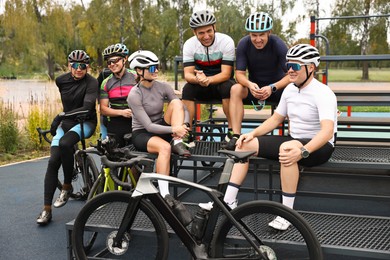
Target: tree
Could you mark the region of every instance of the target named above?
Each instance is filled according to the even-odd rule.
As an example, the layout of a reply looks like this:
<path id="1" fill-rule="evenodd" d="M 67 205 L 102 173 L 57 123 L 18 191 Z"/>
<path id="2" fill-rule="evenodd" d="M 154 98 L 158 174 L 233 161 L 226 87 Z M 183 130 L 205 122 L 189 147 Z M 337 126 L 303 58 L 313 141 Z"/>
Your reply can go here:
<path id="1" fill-rule="evenodd" d="M 333 49 L 333 45 L 340 45 L 340 38 L 345 38 L 345 35 L 352 40 L 342 48 L 346 51 L 354 49 L 351 43 L 356 42 L 359 47 L 359 55 L 366 55 L 371 53 L 370 47 L 374 44 L 374 46 L 377 39 L 370 39 L 370 29 L 376 25 L 376 18 L 370 18 L 367 16 L 371 16 L 389 12 L 390 8 L 390 3 L 385 0 L 337 0 L 334 8 L 332 12 L 332 16 L 337 17 L 343 17 L 346 19 L 342 19 L 333 20 L 330 25 L 332 27 L 327 31 L 331 33 L 334 40 L 331 44 Z M 362 80 L 369 80 L 369 74 L 368 70 L 369 66 L 369 62 L 362 62 Z M 335 31 L 334 28 L 344 28 L 344 30 Z M 352 18 L 351 16 L 361 16 L 358 18 Z M 350 19 L 347 19 L 345 17 L 351 17 Z M 352 54 L 358 54 L 357 52 Z"/>

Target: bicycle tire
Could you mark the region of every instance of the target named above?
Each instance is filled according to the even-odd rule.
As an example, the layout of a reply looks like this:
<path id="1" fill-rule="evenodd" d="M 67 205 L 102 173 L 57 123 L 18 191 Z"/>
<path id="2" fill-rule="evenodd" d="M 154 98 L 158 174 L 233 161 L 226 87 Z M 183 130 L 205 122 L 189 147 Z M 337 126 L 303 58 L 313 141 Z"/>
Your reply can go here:
<path id="1" fill-rule="evenodd" d="M 102 170 L 100 174 L 98 176 L 96 180 L 93 184 L 91 189 L 88 195 L 87 201 L 88 200 L 89 200 L 96 196 L 104 191 L 105 177 L 103 170 Z"/>
<path id="2" fill-rule="evenodd" d="M 122 243 L 122 246 L 129 246 L 125 249 L 121 248 L 122 254 L 118 256 L 118 251 L 113 250 L 110 246 L 110 240 L 117 230 L 122 220 L 125 211 L 130 200 L 130 192 L 122 191 L 113 191 L 100 194 L 87 202 L 78 215 L 75 220 L 72 235 L 72 246 L 77 259 L 87 259 L 95 254 L 99 253 L 99 259 L 131 259 L 136 258 L 141 255 L 145 259 L 168 259 L 169 238 L 165 223 L 156 208 L 148 200 L 141 200 L 137 214 L 134 223 L 138 223 L 138 225 L 133 225 L 130 231 L 127 235 L 127 240 Z M 85 239 L 90 239 L 91 233 L 99 232 L 98 237 L 95 242 L 94 246 L 87 252 L 84 243 Z M 98 219 L 99 223 L 94 222 Z"/>
<path id="3" fill-rule="evenodd" d="M 72 183 L 73 191 L 70 197 L 77 200 L 86 200 L 91 189 L 93 185 L 99 174 L 98 170 L 96 166 L 95 162 L 91 156 L 85 153 L 85 165 L 82 164 L 84 163 L 81 153 L 80 156 L 75 157 L 76 166 L 75 169 L 75 174 L 72 179 Z M 84 174 L 84 166 L 87 170 Z"/>
<path id="4" fill-rule="evenodd" d="M 261 240 L 267 249 L 271 248 L 269 259 L 290 259 L 305 259 L 322 260 L 323 258 L 321 246 L 314 232 L 306 220 L 298 213 L 286 207 L 279 203 L 270 201 L 252 201 L 241 205 L 230 212 L 237 220 L 242 221 L 248 225 L 249 229 L 253 231 Z M 263 259 L 258 254 L 241 235 L 237 233 L 237 229 L 232 224 L 229 220 L 225 217 L 217 229 L 213 238 L 211 245 L 211 255 L 214 257 L 226 258 L 235 255 L 243 258 L 254 259 Z M 278 231 L 267 225 L 277 216 L 281 216 L 290 222 L 291 226 L 285 231 Z"/>

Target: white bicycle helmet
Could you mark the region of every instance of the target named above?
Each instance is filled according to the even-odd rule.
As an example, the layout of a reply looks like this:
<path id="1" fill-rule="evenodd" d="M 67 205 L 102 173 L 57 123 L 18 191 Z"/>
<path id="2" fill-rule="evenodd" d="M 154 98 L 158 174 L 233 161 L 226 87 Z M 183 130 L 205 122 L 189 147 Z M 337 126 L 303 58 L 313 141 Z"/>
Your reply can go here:
<path id="1" fill-rule="evenodd" d="M 89 64 L 90 58 L 86 52 L 82 50 L 73 50 L 68 56 L 68 62 L 80 62 L 84 63 Z"/>
<path id="2" fill-rule="evenodd" d="M 245 28 L 248 32 L 265 32 L 271 30 L 273 26 L 273 22 L 272 18 L 267 14 L 269 13 L 261 12 L 257 12 L 252 14 L 246 19 Z"/>
<path id="3" fill-rule="evenodd" d="M 105 60 L 111 57 L 116 56 L 120 56 L 124 57 L 128 55 L 129 53 L 129 51 L 125 44 L 118 43 L 117 44 L 111 45 L 105 48 L 102 54 Z"/>
<path id="4" fill-rule="evenodd" d="M 195 29 L 199 27 L 210 25 L 212 25 L 216 23 L 216 19 L 214 15 L 211 11 L 206 10 L 202 10 L 202 11 L 195 12 L 191 15 L 190 19 L 189 24 L 192 29 Z"/>
<path id="5" fill-rule="evenodd" d="M 157 65 L 159 64 L 159 60 L 158 58 L 153 52 L 145 50 L 140 50 L 131 54 L 128 60 L 130 64 L 130 69 L 141 68 L 146 68 L 153 65 Z"/>
<path id="6" fill-rule="evenodd" d="M 291 60 L 299 61 L 305 64 L 312 63 L 317 67 L 319 66 L 320 62 L 320 56 L 319 52 L 316 48 L 309 44 L 298 44 L 289 49 L 286 55 L 286 60 L 290 61 Z"/>

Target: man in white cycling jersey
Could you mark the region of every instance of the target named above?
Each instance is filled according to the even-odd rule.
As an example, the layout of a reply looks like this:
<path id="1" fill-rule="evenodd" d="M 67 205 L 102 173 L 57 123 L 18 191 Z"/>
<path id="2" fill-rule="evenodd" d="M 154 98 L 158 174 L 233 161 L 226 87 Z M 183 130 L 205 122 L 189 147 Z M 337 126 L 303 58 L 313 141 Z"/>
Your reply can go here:
<path id="1" fill-rule="evenodd" d="M 185 80 L 187 81 L 183 89 L 182 98 L 183 103 L 187 106 L 190 116 L 190 126 L 192 126 L 195 112 L 195 100 L 205 101 L 212 100 L 221 100 L 224 112 L 228 121 L 228 131 L 231 131 L 229 109 L 230 89 L 235 82 L 233 76 L 233 70 L 235 55 L 235 45 L 233 39 L 229 36 L 222 33 L 216 32 L 216 20 L 214 14 L 206 9 L 192 14 L 189 24 L 193 31 L 194 36 L 187 40 L 183 47 L 183 63 Z M 189 141 L 192 141 L 190 133 Z"/>

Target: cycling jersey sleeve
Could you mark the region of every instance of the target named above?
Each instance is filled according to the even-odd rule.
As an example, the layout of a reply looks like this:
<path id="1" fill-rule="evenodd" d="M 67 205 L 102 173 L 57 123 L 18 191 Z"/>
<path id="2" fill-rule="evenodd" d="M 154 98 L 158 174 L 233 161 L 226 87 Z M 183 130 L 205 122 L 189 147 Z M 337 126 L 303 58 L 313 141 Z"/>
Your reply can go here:
<path id="1" fill-rule="evenodd" d="M 96 105 L 97 95 L 98 81 L 93 77 L 88 74 L 87 74 L 85 79 L 86 81 L 86 91 L 84 96 L 83 105 L 80 107 L 70 111 L 67 111 L 67 113 L 70 113 L 79 111 L 83 111 L 87 110 L 91 112 L 95 111 Z"/>

